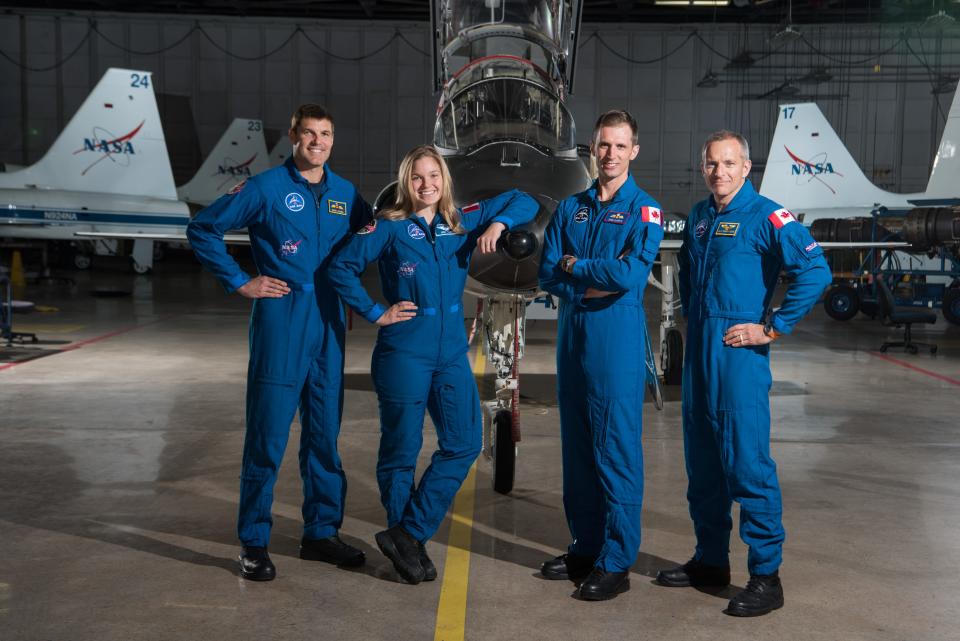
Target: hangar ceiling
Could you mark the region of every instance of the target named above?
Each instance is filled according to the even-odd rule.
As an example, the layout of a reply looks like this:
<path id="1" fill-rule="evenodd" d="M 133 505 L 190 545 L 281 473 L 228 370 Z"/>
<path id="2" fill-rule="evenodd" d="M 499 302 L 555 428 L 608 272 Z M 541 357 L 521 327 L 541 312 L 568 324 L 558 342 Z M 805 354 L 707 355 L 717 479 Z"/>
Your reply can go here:
<path id="1" fill-rule="evenodd" d="M 650 0 L 584 0 L 584 22 L 653 22 L 657 23 L 712 22 L 773 23 L 787 22 L 796 23 L 866 22 L 921 22 L 942 10 L 948 13 L 960 13 L 955 0 L 685 0 Z M 428 0 L 197 0 L 141 0 L 134 3 L 115 0 L 12 0 L 4 3 L 7 8 L 15 7 L 64 11 L 105 11 L 109 12 L 241 16 L 268 16 L 290 18 L 429 21 Z"/>

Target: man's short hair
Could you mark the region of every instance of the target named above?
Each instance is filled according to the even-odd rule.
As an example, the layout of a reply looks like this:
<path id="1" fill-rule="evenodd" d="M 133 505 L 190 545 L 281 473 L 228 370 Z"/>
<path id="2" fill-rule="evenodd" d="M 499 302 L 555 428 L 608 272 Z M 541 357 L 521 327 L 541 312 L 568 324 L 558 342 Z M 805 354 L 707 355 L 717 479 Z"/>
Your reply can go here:
<path id="1" fill-rule="evenodd" d="M 597 140 L 602 127 L 613 127 L 625 125 L 630 127 L 632 134 L 632 145 L 638 145 L 638 126 L 636 121 L 630 113 L 624 110 L 614 109 L 606 112 L 601 115 L 596 122 L 593 134 L 594 144 Z"/>
<path id="2" fill-rule="evenodd" d="M 333 117 L 327 109 L 320 105 L 312 103 L 307 103 L 299 106 L 291 118 L 291 131 L 297 130 L 302 120 L 307 119 L 314 119 L 318 120 L 327 119 L 331 124 L 331 128 L 333 128 L 334 122 Z"/>
<path id="3" fill-rule="evenodd" d="M 702 147 L 701 154 L 701 164 L 705 163 L 706 152 L 709 146 L 715 142 L 727 140 L 736 140 L 739 144 L 741 148 L 741 156 L 744 161 L 750 161 L 749 145 L 745 137 L 739 133 L 732 131 L 723 129 L 714 132 L 708 136 Z"/>

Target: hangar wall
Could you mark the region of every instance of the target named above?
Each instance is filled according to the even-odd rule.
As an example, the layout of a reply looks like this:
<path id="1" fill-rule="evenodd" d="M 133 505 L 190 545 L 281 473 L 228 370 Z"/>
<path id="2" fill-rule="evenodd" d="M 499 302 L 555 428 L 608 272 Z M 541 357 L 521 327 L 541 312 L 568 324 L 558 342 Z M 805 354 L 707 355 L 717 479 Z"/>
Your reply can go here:
<path id="1" fill-rule="evenodd" d="M 391 176 L 405 149 L 431 139 L 436 97 L 432 92 L 429 28 L 425 23 L 335 22 L 258 18 L 222 18 L 10 11 L 0 17 L 0 162 L 24 164 L 38 160 L 108 66 L 152 70 L 177 177 L 187 179 L 233 117 L 262 118 L 271 144 L 285 131 L 293 105 L 311 100 L 329 106 L 338 121 L 333 166 L 372 198 Z M 803 39 L 771 40 L 778 26 L 585 24 L 582 31 L 575 89 L 569 103 L 577 122 L 579 142 L 587 143 L 593 120 L 602 109 L 624 106 L 638 116 L 641 151 L 633 173 L 670 210 L 685 210 L 705 193 L 696 171 L 700 140 L 721 126 L 740 130 L 750 139 L 758 184 L 781 102 L 816 100 L 871 180 L 892 191 L 923 190 L 960 69 L 960 34 L 921 31 L 909 25 L 803 25 Z M 755 62 L 743 69 L 731 68 L 731 59 L 748 49 Z M 826 67 L 831 79 L 817 81 L 816 67 Z M 716 86 L 698 86 L 703 79 L 713 73 Z"/>

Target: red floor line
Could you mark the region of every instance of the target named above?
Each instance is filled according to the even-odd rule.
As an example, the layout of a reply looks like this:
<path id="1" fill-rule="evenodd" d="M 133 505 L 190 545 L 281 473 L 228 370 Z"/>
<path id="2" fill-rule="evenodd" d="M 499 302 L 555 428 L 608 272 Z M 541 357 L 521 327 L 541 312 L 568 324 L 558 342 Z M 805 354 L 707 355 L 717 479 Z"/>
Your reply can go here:
<path id="1" fill-rule="evenodd" d="M 55 353 L 61 353 L 78 349 L 82 347 L 138 329 L 152 325 L 172 318 L 172 316 L 164 316 L 149 322 L 124 328 L 107 333 L 103 335 L 69 344 Z M 26 360 L 0 365 L 0 371 L 6 370 L 18 365 L 29 363 L 39 358 L 32 358 Z M 49 354 L 52 356 L 56 354 Z"/>
<path id="2" fill-rule="evenodd" d="M 960 380 L 955 379 L 932 371 L 921 368 L 906 362 L 877 352 L 871 351 L 870 354 L 876 357 L 901 366 L 921 373 L 929 376 L 949 383 L 955 385 L 960 386 Z"/>

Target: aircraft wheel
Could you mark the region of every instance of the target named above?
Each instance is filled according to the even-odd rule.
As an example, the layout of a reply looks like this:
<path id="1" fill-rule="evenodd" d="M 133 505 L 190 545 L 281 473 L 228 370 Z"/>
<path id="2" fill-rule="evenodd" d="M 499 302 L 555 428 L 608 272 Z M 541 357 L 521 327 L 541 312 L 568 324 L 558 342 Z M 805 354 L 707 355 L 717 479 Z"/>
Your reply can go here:
<path id="1" fill-rule="evenodd" d="M 664 371 L 664 383 L 667 385 L 680 385 L 682 381 L 683 347 L 683 341 L 681 332 L 676 329 L 671 329 L 667 332 L 665 345 L 666 353 L 666 357 Z"/>
<path id="2" fill-rule="evenodd" d="M 517 448 L 512 437 L 512 416 L 510 410 L 499 410 L 494 418 L 492 458 L 493 470 L 493 488 L 496 493 L 509 494 L 512 490 L 514 482 Z"/>
<path id="3" fill-rule="evenodd" d="M 73 264 L 76 269 L 82 270 L 86 270 L 90 268 L 92 263 L 92 259 L 90 255 L 80 253 L 76 253 L 73 257 Z"/>
<path id="4" fill-rule="evenodd" d="M 131 264 L 133 271 L 138 274 L 147 274 L 151 271 L 151 267 L 140 264 L 138 261 L 132 259 Z"/>
<path id="5" fill-rule="evenodd" d="M 830 288 L 824 296 L 824 308 L 827 314 L 832 318 L 836 320 L 845 321 L 852 319 L 859 311 L 860 301 L 859 295 L 856 289 L 848 285 L 843 284 L 839 284 Z"/>
<path id="6" fill-rule="evenodd" d="M 960 325 L 960 287 L 955 287 L 947 290 L 942 301 L 942 311 L 943 315 L 947 321 L 953 324 Z"/>

